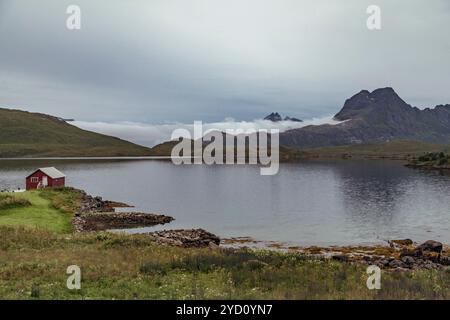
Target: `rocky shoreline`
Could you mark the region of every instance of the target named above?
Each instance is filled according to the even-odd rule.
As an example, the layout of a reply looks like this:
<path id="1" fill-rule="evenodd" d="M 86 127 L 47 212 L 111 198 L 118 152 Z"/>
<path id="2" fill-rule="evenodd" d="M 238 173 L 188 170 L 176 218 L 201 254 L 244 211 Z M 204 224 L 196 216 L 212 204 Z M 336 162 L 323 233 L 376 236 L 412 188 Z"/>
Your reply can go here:
<path id="1" fill-rule="evenodd" d="M 153 239 L 156 243 L 161 244 L 173 245 L 177 246 L 193 248 L 191 247 L 215 247 L 219 246 L 221 241 L 219 237 L 213 234 L 202 229 L 190 229 L 188 230 L 182 229 L 178 230 L 167 230 L 148 233 L 146 234 Z"/>
<path id="2" fill-rule="evenodd" d="M 406 167 L 414 169 L 433 170 L 450 170 L 450 165 L 439 165 L 421 164 L 408 163 L 404 165 L 406 166 Z"/>
<path id="3" fill-rule="evenodd" d="M 114 229 L 121 229 L 142 227 L 151 226 L 168 223 L 174 220 L 175 218 L 163 215 L 143 213 L 139 212 L 116 212 L 114 208 L 120 208 L 133 207 L 129 205 L 121 202 L 105 200 L 100 197 L 94 197 L 81 190 L 70 188 L 71 190 L 80 194 L 80 204 L 75 216 L 72 220 L 72 224 L 76 232 L 100 231 Z"/>
<path id="4" fill-rule="evenodd" d="M 81 202 L 80 207 L 75 216 L 81 216 L 87 214 L 98 212 L 115 212 L 115 207 L 133 207 L 123 203 L 105 200 L 102 199 L 102 197 L 94 197 L 88 194 L 83 190 L 73 188 L 69 188 L 73 191 L 81 194 Z M 117 204 L 117 206 L 114 205 Z"/>
<path id="5" fill-rule="evenodd" d="M 436 241 L 429 240 L 421 244 L 414 243 L 411 239 L 394 240 L 388 241 L 387 245 L 361 246 L 340 246 L 320 247 L 314 246 L 308 247 L 290 246 L 275 242 L 266 242 L 258 241 L 245 237 L 239 238 L 223 239 L 222 244 L 226 246 L 237 248 L 263 248 L 295 252 L 308 256 L 333 260 L 345 263 L 369 265 L 376 265 L 383 269 L 390 271 L 408 271 L 426 269 L 450 269 L 450 247 Z"/>
<path id="6" fill-rule="evenodd" d="M 113 212 L 98 212 L 96 213 L 88 213 L 76 216 L 73 220 L 72 223 L 77 232 L 110 230 L 113 229 L 122 229 L 144 227 L 152 226 L 169 223 L 175 219 L 169 216 L 145 213 L 133 212 L 125 212 L 121 213 Z"/>
<path id="7" fill-rule="evenodd" d="M 401 271 L 424 269 L 443 269 L 450 268 L 450 248 L 437 241 L 429 240 L 419 245 L 410 239 L 394 240 L 388 241 L 387 245 L 372 246 L 322 247 L 300 247 L 286 246 L 281 243 L 256 241 L 247 237 L 227 239 L 221 239 L 217 236 L 203 229 L 180 229 L 176 230 L 167 230 L 144 233 L 158 244 L 169 245 L 191 248 L 210 247 L 215 248 L 222 244 L 226 247 L 246 247 L 287 250 L 297 252 L 309 256 L 327 258 L 345 263 L 352 263 L 368 265 L 376 265 L 383 269 Z M 104 200 L 100 197 L 93 197 L 80 190 L 76 190 L 82 194 L 80 208 L 72 221 L 75 231 L 80 232 L 100 231 L 116 229 L 126 229 L 167 224 L 175 219 L 165 215 L 136 212 L 115 212 L 115 207 L 132 207 L 124 203 Z"/>
<path id="8" fill-rule="evenodd" d="M 448 155 L 443 152 L 429 152 L 409 161 L 405 166 L 411 168 L 417 169 L 434 170 L 450 170 L 450 155 Z"/>
<path id="9" fill-rule="evenodd" d="M 143 227 L 148 227 L 166 224 L 172 222 L 174 218 L 166 215 L 137 212 L 116 212 L 114 208 L 122 208 L 133 207 L 124 203 L 114 201 L 104 200 L 100 197 L 94 197 L 81 190 L 71 189 L 81 194 L 81 203 L 78 211 L 72 221 L 75 232 L 84 232 L 101 231 L 117 229 L 127 229 Z M 214 247 L 220 245 L 220 238 L 213 234 L 202 229 L 183 229 L 179 230 L 168 230 L 146 233 L 147 236 L 153 239 L 156 243 L 161 244 L 172 245 L 184 247 Z"/>
<path id="10" fill-rule="evenodd" d="M 445 269 L 450 268 L 450 257 L 448 247 L 445 251 L 443 244 L 437 241 L 429 240 L 417 246 L 409 239 L 397 240 L 390 241 L 390 250 L 385 250 L 384 254 L 380 252 L 373 254 L 364 254 L 357 258 L 353 255 L 347 255 L 343 254 L 339 255 L 333 255 L 332 258 L 336 260 L 342 260 L 353 261 L 368 265 L 376 265 L 380 268 L 401 271 L 427 269 Z"/>

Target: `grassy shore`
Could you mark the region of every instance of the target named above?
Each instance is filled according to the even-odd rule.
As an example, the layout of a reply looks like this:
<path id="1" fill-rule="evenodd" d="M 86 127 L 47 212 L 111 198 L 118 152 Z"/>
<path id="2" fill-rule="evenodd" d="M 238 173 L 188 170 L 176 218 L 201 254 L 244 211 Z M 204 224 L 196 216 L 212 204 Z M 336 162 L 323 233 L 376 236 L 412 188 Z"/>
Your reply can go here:
<path id="1" fill-rule="evenodd" d="M 407 166 L 415 168 L 436 169 L 450 169 L 450 156 L 448 153 L 440 152 L 427 153 L 420 156 L 416 159 L 414 159 L 407 164 Z"/>
<path id="2" fill-rule="evenodd" d="M 26 200 L 19 200 L 16 207 L 0 209 L 0 299 L 312 299 L 450 299 L 450 271 L 425 270 L 406 272 L 382 272 L 382 290 L 368 290 L 366 285 L 367 276 L 365 266 L 334 261 L 293 252 L 241 249 L 237 250 L 216 248 L 185 248 L 157 245 L 144 235 L 129 235 L 100 232 L 84 233 L 71 233 L 70 220 L 79 203 L 79 195 L 69 189 L 26 192 L 20 195 L 2 194 L 4 198 L 11 196 Z M 80 266 L 82 273 L 82 290 L 69 290 L 66 286 L 67 277 L 66 268 L 74 264 Z"/>
<path id="3" fill-rule="evenodd" d="M 17 228 L 0 228 L 0 297 L 4 299 L 208 299 L 397 299 L 450 299 L 450 277 L 447 271 L 427 271 L 392 273 L 382 273 L 382 290 L 368 290 L 366 286 L 367 275 L 364 267 L 332 261 L 327 259 L 317 259 L 296 253 L 284 253 L 260 250 L 190 249 L 156 245 L 144 236 L 134 236 L 105 233 L 95 233 L 58 236 L 50 232 Z M 81 267 L 82 273 L 82 290 L 71 290 L 66 289 L 66 267 L 75 264 Z"/>
<path id="4" fill-rule="evenodd" d="M 71 220 L 76 207 L 79 195 L 70 191 L 69 189 L 65 189 L 55 190 L 48 189 L 37 191 L 29 191 L 21 193 L 6 193 L 0 194 L 0 226 L 24 227 L 30 229 L 42 229 L 58 233 L 68 233 L 72 232 L 72 227 Z"/>

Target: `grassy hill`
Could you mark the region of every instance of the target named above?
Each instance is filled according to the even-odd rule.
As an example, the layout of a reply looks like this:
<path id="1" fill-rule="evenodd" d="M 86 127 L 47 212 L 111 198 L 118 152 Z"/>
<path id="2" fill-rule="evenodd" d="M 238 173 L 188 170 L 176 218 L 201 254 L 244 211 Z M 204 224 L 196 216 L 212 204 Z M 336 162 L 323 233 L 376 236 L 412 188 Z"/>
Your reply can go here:
<path id="1" fill-rule="evenodd" d="M 38 157 L 103 156 L 142 156 L 151 155 L 150 149 L 113 137 L 84 130 L 69 124 L 55 117 L 43 114 L 0 108 L 0 158 L 11 157 Z"/>

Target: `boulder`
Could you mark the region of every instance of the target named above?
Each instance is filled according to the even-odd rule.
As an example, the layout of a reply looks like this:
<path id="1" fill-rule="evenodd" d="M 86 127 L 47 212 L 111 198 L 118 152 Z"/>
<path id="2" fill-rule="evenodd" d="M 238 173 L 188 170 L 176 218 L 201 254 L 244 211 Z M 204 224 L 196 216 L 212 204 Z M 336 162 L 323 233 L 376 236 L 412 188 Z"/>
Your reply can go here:
<path id="1" fill-rule="evenodd" d="M 407 265 L 403 262 L 399 260 L 395 259 L 393 260 L 389 263 L 389 267 L 392 268 L 405 268 L 406 266 Z"/>
<path id="2" fill-rule="evenodd" d="M 410 266 L 414 264 L 415 263 L 415 259 L 413 257 L 409 256 L 405 256 L 401 258 L 401 261 L 406 264 Z"/>
<path id="3" fill-rule="evenodd" d="M 450 257 L 441 257 L 440 263 L 445 266 L 450 266 Z"/>
<path id="4" fill-rule="evenodd" d="M 389 266 L 390 261 L 386 259 L 383 259 L 379 261 L 379 264 L 383 267 L 385 267 Z"/>
<path id="5" fill-rule="evenodd" d="M 443 248 L 443 244 L 440 242 L 432 240 L 428 240 L 416 248 L 416 251 L 424 252 L 425 251 L 440 253 L 441 253 Z"/>
<path id="6" fill-rule="evenodd" d="M 187 247 L 215 247 L 220 245 L 220 238 L 213 234 L 202 229 L 182 229 L 180 230 L 168 230 L 151 232 L 147 234 L 150 237 L 156 242 L 162 244 L 167 244 L 176 246 Z"/>
<path id="7" fill-rule="evenodd" d="M 392 240 L 388 241 L 391 247 L 400 246 L 408 246 L 413 244 L 413 241 L 410 239 L 395 239 L 397 240 Z"/>
<path id="8" fill-rule="evenodd" d="M 349 260 L 348 256 L 341 254 L 337 254 L 332 256 L 332 259 L 340 262 L 347 262 Z"/>
<path id="9" fill-rule="evenodd" d="M 421 257 L 422 255 L 420 251 L 416 250 L 404 250 L 400 253 L 400 257 L 402 258 L 407 256 L 414 257 Z"/>

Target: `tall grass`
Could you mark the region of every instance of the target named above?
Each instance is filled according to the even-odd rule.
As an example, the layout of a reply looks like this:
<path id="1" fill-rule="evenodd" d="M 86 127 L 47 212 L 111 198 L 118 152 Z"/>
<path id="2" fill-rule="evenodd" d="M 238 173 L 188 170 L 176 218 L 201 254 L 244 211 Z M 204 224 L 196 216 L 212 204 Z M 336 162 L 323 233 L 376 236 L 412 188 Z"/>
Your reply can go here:
<path id="1" fill-rule="evenodd" d="M 287 253 L 259 250 L 242 250 L 199 248 L 191 249 L 157 245 L 144 235 L 129 235 L 105 233 L 58 235 L 45 231 L 0 227 L 0 298 L 17 299 L 225 299 L 450 299 L 450 272 L 433 270 L 405 272 L 382 272 L 382 290 L 368 290 L 366 286 L 367 275 L 364 266 L 341 263 L 325 259 L 315 259 L 296 253 Z M 66 267 L 75 264 L 81 267 L 82 273 L 82 289 L 73 291 L 66 289 Z"/>
<path id="2" fill-rule="evenodd" d="M 7 194 L 0 194 L 0 210 L 4 210 L 8 209 L 19 208 L 29 206 L 32 204 L 27 200 L 22 198 Z"/>
<path id="3" fill-rule="evenodd" d="M 77 212 L 81 206 L 82 196 L 80 192 L 71 188 L 47 188 L 39 191 L 40 192 L 40 196 L 50 201 L 53 208 L 60 210 L 64 212 L 72 214 Z"/>

